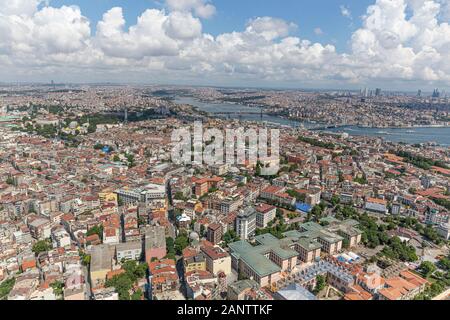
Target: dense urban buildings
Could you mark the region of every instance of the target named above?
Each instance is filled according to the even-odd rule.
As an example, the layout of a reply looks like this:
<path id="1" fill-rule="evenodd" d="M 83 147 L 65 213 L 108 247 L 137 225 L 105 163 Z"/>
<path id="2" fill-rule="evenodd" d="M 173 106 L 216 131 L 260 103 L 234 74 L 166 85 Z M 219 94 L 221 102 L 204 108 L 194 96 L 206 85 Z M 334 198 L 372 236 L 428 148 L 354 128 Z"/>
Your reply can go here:
<path id="1" fill-rule="evenodd" d="M 351 135 L 326 129 L 327 125 L 413 126 L 448 126 L 448 97 L 423 94 L 419 96 L 392 94 L 379 90 L 348 93 L 338 92 L 323 93 L 309 92 L 204 88 L 139 86 L 68 86 L 62 90 L 40 84 L 20 87 L 4 87 L 0 99 L 1 112 L 0 119 L 0 273 L 1 299 L 16 300 L 307 300 L 387 300 L 444 299 L 449 293 L 449 258 L 450 150 L 448 145 L 436 143 L 397 143 L 377 136 Z M 194 120 L 203 120 L 203 126 L 223 130 L 231 128 L 278 128 L 280 132 L 280 169 L 274 176 L 261 175 L 261 163 L 207 165 L 200 163 L 181 165 L 172 162 L 173 130 L 185 127 L 192 129 Z M 240 119 L 202 111 L 190 105 L 177 103 L 177 97 L 188 94 L 207 103 L 222 103 L 230 99 L 242 99 L 262 117 L 248 120 L 241 112 Z M 281 121 L 308 117 L 322 129 L 264 121 L 267 113 Z M 424 111 L 423 103 L 434 103 L 435 111 Z M 211 141 L 202 141 L 205 149 Z"/>

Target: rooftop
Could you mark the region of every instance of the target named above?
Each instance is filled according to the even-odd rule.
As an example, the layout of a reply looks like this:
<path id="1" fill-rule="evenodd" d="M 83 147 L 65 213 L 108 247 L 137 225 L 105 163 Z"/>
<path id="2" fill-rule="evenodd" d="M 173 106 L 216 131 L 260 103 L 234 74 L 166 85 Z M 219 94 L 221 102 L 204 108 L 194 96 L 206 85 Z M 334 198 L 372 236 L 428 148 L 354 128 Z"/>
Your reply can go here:
<path id="1" fill-rule="evenodd" d="M 264 255 L 272 253 L 284 260 L 297 256 L 299 254 L 287 246 L 288 243 L 280 240 L 270 234 L 266 234 L 255 237 L 255 239 L 258 244 L 259 245 L 253 246 L 246 241 L 239 241 L 229 245 L 233 256 L 246 262 L 247 265 L 251 268 L 261 277 L 266 276 L 281 271 L 281 268 Z"/>

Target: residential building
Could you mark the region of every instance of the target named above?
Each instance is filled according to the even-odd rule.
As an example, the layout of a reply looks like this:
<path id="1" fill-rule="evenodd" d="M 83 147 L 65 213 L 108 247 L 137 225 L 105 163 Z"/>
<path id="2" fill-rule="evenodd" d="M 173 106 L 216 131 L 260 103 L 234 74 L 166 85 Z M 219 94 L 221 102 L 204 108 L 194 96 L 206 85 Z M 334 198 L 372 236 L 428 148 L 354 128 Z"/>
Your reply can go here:
<path id="1" fill-rule="evenodd" d="M 123 260 L 135 260 L 139 261 L 141 259 L 142 255 L 142 243 L 140 242 L 127 242 L 125 243 L 120 243 L 116 245 L 115 244 L 116 252 L 116 259 L 119 263 Z"/>
<path id="2" fill-rule="evenodd" d="M 151 287 L 151 291 L 154 297 L 160 294 L 172 291 L 177 291 L 180 285 L 177 271 L 175 261 L 171 259 L 163 259 L 163 260 L 151 262 L 149 264 L 149 268 Z"/>
<path id="3" fill-rule="evenodd" d="M 161 226 L 150 226 L 145 229 L 145 259 L 148 264 L 154 259 L 162 259 L 167 255 L 166 246 L 166 241 L 165 228 Z"/>
<path id="4" fill-rule="evenodd" d="M 229 254 L 223 249 L 217 246 L 213 247 L 209 246 L 205 246 L 201 248 L 201 249 L 206 259 L 206 270 L 210 272 L 214 275 L 218 275 L 219 273 L 223 273 L 228 276 L 231 272 L 231 258 Z"/>
<path id="5" fill-rule="evenodd" d="M 445 240 L 449 240 L 450 238 L 450 224 L 448 223 L 442 223 L 444 224 L 439 224 L 436 228 L 436 230 L 439 236 L 443 237 Z"/>
<path id="6" fill-rule="evenodd" d="M 378 290 L 379 300 L 412 300 L 416 296 L 424 291 L 429 283 L 428 281 L 408 270 L 405 270 L 399 273 L 401 274 L 397 277 L 386 279 L 385 288 Z"/>
<path id="7" fill-rule="evenodd" d="M 267 227 L 269 223 L 270 222 L 271 222 L 276 218 L 276 214 L 277 208 L 274 206 L 263 203 L 260 204 L 259 204 L 255 207 L 256 213 L 256 227 L 259 228 L 263 229 Z"/>
<path id="8" fill-rule="evenodd" d="M 96 288 L 103 285 L 105 282 L 107 273 L 111 271 L 113 266 L 114 247 L 107 245 L 98 245 L 92 247 L 91 254 L 90 274 L 91 284 L 92 288 Z"/>
<path id="9" fill-rule="evenodd" d="M 153 184 L 149 184 L 141 188 L 130 189 L 126 188 L 120 189 L 116 191 L 119 201 L 123 201 L 124 204 L 130 205 L 134 205 L 140 203 L 147 205 L 155 201 L 165 203 L 166 195 L 166 189 L 165 185 Z"/>
<path id="10" fill-rule="evenodd" d="M 184 268 L 185 273 L 197 271 L 206 271 L 206 259 L 203 253 L 199 253 L 197 254 L 189 257 L 183 258 L 183 262 Z"/>
<path id="11" fill-rule="evenodd" d="M 222 238 L 222 226 L 218 223 L 213 223 L 209 225 L 207 231 L 207 240 L 215 245 L 221 242 Z"/>
<path id="12" fill-rule="evenodd" d="M 366 200 L 365 207 L 366 210 L 380 213 L 385 214 L 387 213 L 387 201 L 382 199 L 373 198 L 369 198 Z"/>
<path id="13" fill-rule="evenodd" d="M 255 208 L 249 206 L 243 210 L 239 210 L 236 220 L 236 233 L 240 239 L 246 240 L 254 236 L 256 229 L 256 216 L 257 216 Z"/>

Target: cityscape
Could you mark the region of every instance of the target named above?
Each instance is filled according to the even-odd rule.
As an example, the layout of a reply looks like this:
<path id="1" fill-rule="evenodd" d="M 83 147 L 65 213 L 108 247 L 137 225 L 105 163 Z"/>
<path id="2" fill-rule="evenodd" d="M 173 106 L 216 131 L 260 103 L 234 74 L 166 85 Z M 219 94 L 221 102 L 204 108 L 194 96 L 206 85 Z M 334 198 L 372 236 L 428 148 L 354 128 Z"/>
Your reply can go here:
<path id="1" fill-rule="evenodd" d="M 127 25 L 121 8 L 115 7 L 102 14 L 94 31 L 76 1 L 14 0 L 0 8 L 0 66 L 4 71 L 0 79 L 0 300 L 132 301 L 289 301 L 450 300 L 450 59 L 450 31 L 447 1 L 367 0 L 360 19 L 352 10 L 360 7 L 336 3 L 337 13 L 352 29 L 353 53 L 297 38 L 296 24 L 269 17 L 250 18 L 245 31 L 210 35 L 201 30 L 228 9 L 221 1 L 192 0 L 168 0 L 144 11 L 135 26 Z M 375 27 L 382 20 L 391 13 L 398 22 L 388 33 Z M 373 65 L 364 66 L 363 47 L 377 57 Z M 252 141 L 271 152 L 262 155 L 260 148 L 252 159 Z M 132 78 L 129 73 L 144 74 L 148 67 L 152 79 Z M 381 37 L 376 45 L 363 37 L 369 32 Z M 32 37 L 18 35 L 25 25 L 31 26 Z M 326 36 L 326 26 L 314 27 L 315 36 Z M 218 136 L 243 131 L 229 142 Z M 260 136 L 262 131 L 277 132 L 267 141 Z M 174 149 L 188 161 L 175 162 Z M 430 32 L 416 35 L 422 23 Z M 407 10 L 414 10 L 411 18 L 398 14 Z M 198 123 L 207 131 L 196 137 Z M 212 164 L 204 155 L 209 151 L 214 155 Z M 409 57 L 406 44 L 414 42 Z M 394 64 L 396 54 L 404 59 Z M 363 18 L 360 28 L 352 25 Z M 209 65 L 214 58 L 219 62 L 213 67 Z M 292 61 L 302 56 L 306 62 Z M 77 78 L 85 72 L 85 82 Z M 174 132 L 183 133 L 176 140 Z"/>

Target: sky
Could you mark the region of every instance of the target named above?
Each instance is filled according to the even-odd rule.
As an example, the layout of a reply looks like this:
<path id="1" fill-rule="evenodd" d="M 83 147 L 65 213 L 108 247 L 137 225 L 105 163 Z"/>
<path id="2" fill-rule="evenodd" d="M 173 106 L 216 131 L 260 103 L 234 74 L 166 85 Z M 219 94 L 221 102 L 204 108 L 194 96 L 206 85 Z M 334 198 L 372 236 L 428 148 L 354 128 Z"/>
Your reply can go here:
<path id="1" fill-rule="evenodd" d="M 216 36 L 223 33 L 241 30 L 251 18 L 270 16 L 283 19 L 287 21 L 296 23 L 299 27 L 291 34 L 307 39 L 335 44 L 339 51 L 343 51 L 348 48 L 348 40 L 358 24 L 358 18 L 364 14 L 368 6 L 372 4 L 372 0 L 351 0 L 347 1 L 335 0 L 218 0 L 211 2 L 217 10 L 214 18 L 203 20 L 203 31 Z M 55 6 L 70 5 L 76 3 L 84 14 L 92 23 L 93 30 L 95 31 L 96 23 L 101 20 L 104 13 L 111 8 L 116 6 L 124 8 L 124 16 L 128 27 L 136 23 L 138 16 L 148 8 L 168 9 L 164 1 L 142 0 L 79 0 L 75 2 L 71 0 L 52 0 L 51 4 Z M 356 20 L 341 14 L 341 7 L 347 9 Z M 322 33 L 317 34 L 316 29 L 321 29 Z"/>
<path id="2" fill-rule="evenodd" d="M 356 89 L 367 87 L 379 87 L 385 90 L 430 90 L 436 87 L 448 91 L 450 84 L 450 1 L 446 0 L 119 0 L 0 0 L 0 82 L 7 82 L 107 82 L 265 87 Z"/>

